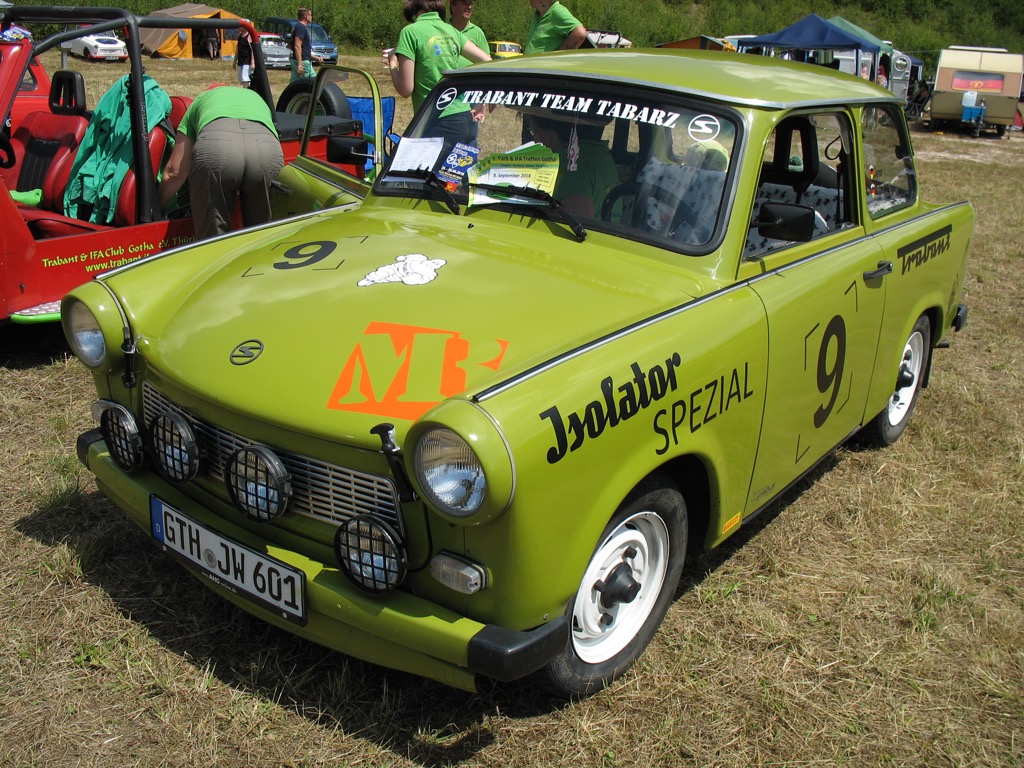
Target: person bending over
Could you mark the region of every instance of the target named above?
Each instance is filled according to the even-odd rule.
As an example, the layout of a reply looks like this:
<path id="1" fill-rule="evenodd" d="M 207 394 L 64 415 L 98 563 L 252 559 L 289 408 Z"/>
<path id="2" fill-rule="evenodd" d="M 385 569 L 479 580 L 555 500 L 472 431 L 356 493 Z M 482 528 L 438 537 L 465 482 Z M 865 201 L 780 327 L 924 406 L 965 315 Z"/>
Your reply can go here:
<path id="1" fill-rule="evenodd" d="M 197 240 L 231 232 L 231 220 L 236 203 L 240 203 L 243 225 L 250 226 L 271 221 L 270 186 L 284 165 L 283 153 L 270 108 L 255 90 L 213 86 L 196 97 L 185 113 L 177 130 L 174 147 L 164 170 L 159 189 L 160 204 L 165 211 L 185 180 L 189 181 L 191 206 Z"/>

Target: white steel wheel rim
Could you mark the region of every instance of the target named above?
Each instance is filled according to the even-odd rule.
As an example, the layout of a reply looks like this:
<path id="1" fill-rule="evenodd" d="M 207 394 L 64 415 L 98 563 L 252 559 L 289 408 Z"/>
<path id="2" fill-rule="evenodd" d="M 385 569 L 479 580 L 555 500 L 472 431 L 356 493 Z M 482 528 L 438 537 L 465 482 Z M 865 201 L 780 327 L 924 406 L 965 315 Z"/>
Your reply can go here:
<path id="1" fill-rule="evenodd" d="M 664 584 L 670 552 L 668 529 L 661 517 L 654 513 L 645 511 L 633 515 L 624 521 L 602 542 L 588 566 L 575 599 L 572 617 L 572 643 L 577 656 L 586 663 L 599 663 L 609 660 L 625 648 L 639 632 L 655 606 Z M 598 588 L 621 563 L 628 562 L 633 579 L 641 585 L 636 597 L 629 602 L 621 602 L 609 609 L 602 604 L 602 594 Z M 626 557 L 629 550 L 634 552 L 633 557 Z"/>
<path id="2" fill-rule="evenodd" d="M 907 418 L 916 393 L 918 389 L 923 366 L 924 352 L 924 340 L 921 332 L 914 332 L 906 342 L 900 367 L 900 372 L 906 367 L 913 376 L 913 382 L 909 385 L 895 390 L 890 400 L 887 412 L 889 424 L 896 427 Z"/>

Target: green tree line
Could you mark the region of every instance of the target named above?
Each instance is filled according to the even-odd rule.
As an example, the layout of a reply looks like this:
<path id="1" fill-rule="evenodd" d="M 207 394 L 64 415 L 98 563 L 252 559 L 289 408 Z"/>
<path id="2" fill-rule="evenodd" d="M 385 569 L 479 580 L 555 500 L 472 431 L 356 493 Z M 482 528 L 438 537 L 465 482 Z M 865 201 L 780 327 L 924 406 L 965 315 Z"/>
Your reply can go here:
<path id="1" fill-rule="evenodd" d="M 587 28 L 620 32 L 639 48 L 697 35 L 762 34 L 779 30 L 812 12 L 826 18 L 838 15 L 891 42 L 900 50 L 917 56 L 933 69 L 939 50 L 951 45 L 1000 46 L 1012 52 L 1024 52 L 1024 2 L 1020 0 L 993 0 L 980 4 L 975 0 L 859 0 L 854 3 L 787 0 L 765 3 L 755 0 L 634 0 L 630 4 L 611 0 L 561 0 Z M 318 23 L 325 27 L 338 44 L 342 54 L 366 54 L 393 45 L 404 23 L 401 0 L 388 0 L 382 3 L 358 3 L 351 0 L 307 0 Z M 532 11 L 527 0 L 476 0 L 473 19 L 492 40 L 525 41 Z M 252 20 L 258 27 L 267 16 L 294 16 L 302 0 L 226 0 L 221 7 Z M 172 5 L 173 0 L 139 0 L 130 10 L 141 15 Z"/>

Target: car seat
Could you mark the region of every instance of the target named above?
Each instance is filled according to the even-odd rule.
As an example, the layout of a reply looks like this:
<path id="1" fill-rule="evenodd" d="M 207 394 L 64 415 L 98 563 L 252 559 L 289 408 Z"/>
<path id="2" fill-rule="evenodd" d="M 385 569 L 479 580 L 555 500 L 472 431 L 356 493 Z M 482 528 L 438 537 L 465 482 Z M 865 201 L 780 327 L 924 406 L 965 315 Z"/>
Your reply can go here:
<path id="1" fill-rule="evenodd" d="M 11 168 L 3 169 L 2 174 L 9 189 L 20 191 L 39 189 L 43 192 L 41 206 L 57 210 L 62 206 L 62 196 L 75 155 L 88 127 L 84 78 L 79 71 L 59 70 L 52 75 L 48 111 L 38 111 L 27 114 L 15 131 L 11 139 L 14 150 L 15 162 Z"/>

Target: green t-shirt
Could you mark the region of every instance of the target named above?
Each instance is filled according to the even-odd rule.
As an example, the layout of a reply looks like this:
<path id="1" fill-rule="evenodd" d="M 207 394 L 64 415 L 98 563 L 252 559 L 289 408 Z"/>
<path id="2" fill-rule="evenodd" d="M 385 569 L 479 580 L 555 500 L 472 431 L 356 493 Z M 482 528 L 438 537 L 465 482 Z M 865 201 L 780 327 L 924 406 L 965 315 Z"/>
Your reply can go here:
<path id="1" fill-rule="evenodd" d="M 441 20 L 437 12 L 424 12 L 416 20 L 402 29 L 395 49 L 396 53 L 413 60 L 415 64 L 414 87 L 411 98 L 414 109 L 418 109 L 436 83 L 440 80 L 444 71 L 460 68 L 460 52 L 468 39 L 463 34 Z M 457 100 L 444 111 L 445 116 L 471 109 L 468 104 Z"/>
<path id="2" fill-rule="evenodd" d="M 558 50 L 570 32 L 582 24 L 560 3 L 556 0 L 542 17 L 535 9 L 531 22 L 528 36 L 524 49 L 524 54 L 540 53 Z"/>
<path id="3" fill-rule="evenodd" d="M 565 147 L 559 150 L 560 166 L 557 178 L 554 196 L 560 200 L 579 195 L 587 195 L 593 200 L 594 216 L 598 218 L 602 203 L 608 191 L 619 183 L 618 171 L 606 142 L 602 140 L 579 140 L 579 154 L 576 171 L 570 171 Z"/>
<path id="4" fill-rule="evenodd" d="M 225 86 L 221 86 L 204 91 L 195 97 L 182 118 L 177 130 L 195 140 L 206 125 L 219 118 L 232 118 L 248 120 L 266 125 L 277 137 L 278 133 L 275 127 L 271 110 L 261 96 L 255 90 Z"/>
<path id="5" fill-rule="evenodd" d="M 471 42 L 478 46 L 484 52 L 488 52 L 488 43 L 485 34 L 481 28 L 471 22 L 467 22 L 467 26 L 460 32 Z M 460 68 L 471 65 L 473 62 L 460 55 Z"/>

